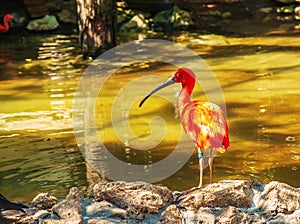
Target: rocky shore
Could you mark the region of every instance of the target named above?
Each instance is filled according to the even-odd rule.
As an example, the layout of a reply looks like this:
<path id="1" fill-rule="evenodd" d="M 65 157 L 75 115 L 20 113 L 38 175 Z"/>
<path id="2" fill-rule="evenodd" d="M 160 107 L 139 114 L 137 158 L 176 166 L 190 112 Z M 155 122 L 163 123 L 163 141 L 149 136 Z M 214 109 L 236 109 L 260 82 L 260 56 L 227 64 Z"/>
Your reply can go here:
<path id="1" fill-rule="evenodd" d="M 224 223 L 279 223 L 300 224 L 300 189 L 292 187 L 286 184 L 274 181 L 268 184 L 264 184 L 256 179 L 252 180 L 239 180 L 223 181 L 205 186 L 201 188 L 196 188 L 181 192 L 172 192 L 167 187 L 154 185 L 143 182 L 104 182 L 95 185 L 90 193 L 87 197 L 75 187 L 71 188 L 69 193 L 64 199 L 60 200 L 46 193 L 40 193 L 26 206 L 10 202 L 2 204 L 6 199 L 1 197 L 1 204 L 0 223 L 16 223 L 77 224 L 86 223 L 90 224 L 111 223 Z"/>

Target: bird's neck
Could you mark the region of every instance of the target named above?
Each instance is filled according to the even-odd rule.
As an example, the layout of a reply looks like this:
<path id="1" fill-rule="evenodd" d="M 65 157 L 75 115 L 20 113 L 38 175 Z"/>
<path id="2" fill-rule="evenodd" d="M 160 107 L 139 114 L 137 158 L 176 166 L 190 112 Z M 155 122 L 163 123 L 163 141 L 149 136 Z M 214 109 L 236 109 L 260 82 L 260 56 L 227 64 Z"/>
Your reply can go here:
<path id="1" fill-rule="evenodd" d="M 190 86 L 190 87 L 183 86 L 182 90 L 180 92 L 180 94 L 179 94 L 177 103 L 178 109 L 181 115 L 181 112 L 186 104 L 191 102 L 191 96 L 193 89 L 194 86 Z"/>
<path id="2" fill-rule="evenodd" d="M 3 23 L 4 26 L 2 27 L 4 28 L 3 31 L 6 32 L 9 30 L 9 20 L 6 18 L 4 18 Z"/>

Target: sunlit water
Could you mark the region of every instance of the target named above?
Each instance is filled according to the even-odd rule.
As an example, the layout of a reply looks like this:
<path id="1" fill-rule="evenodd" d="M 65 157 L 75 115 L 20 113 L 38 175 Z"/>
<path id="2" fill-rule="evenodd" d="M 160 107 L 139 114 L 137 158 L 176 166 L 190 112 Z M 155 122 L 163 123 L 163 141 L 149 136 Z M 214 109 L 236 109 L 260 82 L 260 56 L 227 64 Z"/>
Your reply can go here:
<path id="1" fill-rule="evenodd" d="M 76 143 L 72 127 L 72 109 L 74 93 L 79 80 L 90 61 L 81 59 L 76 36 L 54 35 L 36 35 L 24 37 L 1 36 L 0 69 L 0 97 L 1 101 L 0 114 L 0 192 L 9 198 L 28 201 L 39 192 L 49 192 L 58 197 L 64 197 L 71 186 L 77 186 L 86 191 L 93 182 L 104 178 L 87 165 Z M 300 155 L 299 138 L 300 122 L 299 107 L 300 39 L 296 37 L 258 37 L 236 38 L 210 37 L 208 41 L 204 36 L 192 33 L 174 35 L 169 39 L 187 46 L 201 56 L 208 64 L 220 83 L 226 103 L 231 145 L 226 154 L 218 154 L 214 160 L 214 180 L 259 178 L 265 183 L 276 179 L 300 188 Z M 149 165 L 161 160 L 173 151 L 180 128 L 180 121 L 174 105 L 159 97 L 152 97 L 141 109 L 135 104 L 128 113 L 129 120 L 133 133 L 140 138 L 150 135 L 149 120 L 155 116 L 161 116 L 165 121 L 168 130 L 162 143 L 151 150 L 141 151 L 130 148 L 127 144 L 120 141 L 112 127 L 110 112 L 116 94 L 127 84 L 138 77 L 146 77 L 154 74 L 168 78 L 174 71 L 176 67 L 161 63 L 147 62 L 126 67 L 116 74 L 105 85 L 97 102 L 96 111 L 96 121 L 99 135 L 112 154 L 126 163 Z M 158 183 L 167 186 L 173 190 L 183 190 L 198 185 L 198 162 L 195 152 L 188 162 L 177 172 L 168 178 Z M 145 94 L 159 82 L 143 82 Z M 203 92 L 198 88 L 192 98 L 205 98 Z M 204 181 L 207 182 L 208 172 L 206 168 Z M 177 91 L 179 87 L 168 91 Z M 139 89 L 136 93 L 143 92 Z"/>

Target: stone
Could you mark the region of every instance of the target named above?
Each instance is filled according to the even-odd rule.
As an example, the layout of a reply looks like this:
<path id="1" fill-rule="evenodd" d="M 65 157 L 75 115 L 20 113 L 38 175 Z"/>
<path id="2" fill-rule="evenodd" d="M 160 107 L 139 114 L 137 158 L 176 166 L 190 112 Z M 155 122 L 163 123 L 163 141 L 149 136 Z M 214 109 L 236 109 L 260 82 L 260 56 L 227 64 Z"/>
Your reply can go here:
<path id="1" fill-rule="evenodd" d="M 211 224 L 215 224 L 216 222 L 216 218 L 212 211 L 210 209 L 206 208 L 200 208 L 199 210 L 195 211 L 190 210 L 186 211 L 181 211 L 183 215 L 184 221 L 183 223 L 200 223 Z"/>
<path id="2" fill-rule="evenodd" d="M 28 208 L 27 206 L 20 203 L 18 203 L 12 202 L 7 199 L 0 193 L 0 223 L 15 223 L 15 221 L 19 221 L 21 218 L 26 217 L 25 209 L 29 209 Z"/>
<path id="3" fill-rule="evenodd" d="M 157 186 L 143 182 L 125 182 L 121 181 L 113 182 L 105 182 L 94 185 L 90 198 L 84 198 L 83 193 L 79 191 L 76 187 L 71 188 L 69 194 L 60 202 L 52 206 L 52 209 L 43 209 L 37 210 L 37 208 L 45 208 L 51 206 L 46 203 L 49 199 L 50 195 L 44 193 L 39 195 L 33 200 L 35 204 L 29 203 L 31 207 L 20 210 L 5 210 L 0 212 L 0 224 L 7 220 L 22 223 L 67 224 L 79 224 L 83 223 L 94 224 L 127 223 L 161 223 L 165 224 L 172 223 L 178 224 L 185 223 L 203 223 L 212 224 L 216 223 L 225 224 L 252 223 L 262 224 L 265 223 L 283 223 L 300 224 L 300 189 L 275 181 L 265 185 L 258 180 L 241 180 L 223 181 L 218 183 L 210 184 L 200 188 L 195 188 L 182 192 L 171 192 L 167 187 Z"/>
<path id="4" fill-rule="evenodd" d="M 116 222 L 111 221 L 107 220 L 99 219 L 101 220 L 97 219 L 90 219 L 89 221 L 88 219 L 88 224 L 115 224 Z"/>
<path id="5" fill-rule="evenodd" d="M 251 189 L 251 182 L 247 181 L 231 181 L 225 182 L 214 183 L 191 191 L 178 198 L 179 202 L 179 207 L 184 210 L 191 210 L 196 211 L 203 207 L 226 207 L 231 206 L 240 207 L 244 207 L 246 208 L 252 206 L 252 199 L 253 193 Z"/>
<path id="6" fill-rule="evenodd" d="M 285 215 L 281 213 L 274 215 L 276 216 L 271 216 L 269 220 L 268 219 L 268 223 L 276 224 L 281 223 L 295 224 L 299 224 L 300 222 L 300 210 L 298 210 L 293 213 L 288 215 Z"/>
<path id="7" fill-rule="evenodd" d="M 248 214 L 235 207 L 230 206 L 220 215 L 218 223 L 223 224 L 235 224 L 246 223 L 250 223 L 254 222 L 253 218 Z"/>
<path id="8" fill-rule="evenodd" d="M 161 25 L 166 26 L 172 26 L 175 28 L 184 28 L 189 26 L 194 25 L 190 13 L 184 10 L 179 9 L 177 6 L 174 6 L 170 9 L 158 12 L 153 18 L 153 23 L 159 26 Z"/>
<path id="9" fill-rule="evenodd" d="M 110 202 L 122 208 L 127 210 L 131 216 L 141 219 L 143 218 L 143 213 L 158 213 L 159 209 L 163 208 L 165 205 L 173 200 L 173 196 L 171 191 L 167 187 L 157 186 L 144 182 L 131 182 L 131 183 L 120 181 L 115 182 L 108 182 L 100 183 L 95 185 L 92 191 L 92 196 L 96 201 L 100 201 L 105 200 Z"/>
<path id="10" fill-rule="evenodd" d="M 34 223 L 39 221 L 37 220 L 40 220 L 52 218 L 50 212 L 46 210 L 38 210 L 37 212 L 32 215 L 27 216 L 20 220 L 21 223 Z"/>
<path id="11" fill-rule="evenodd" d="M 277 14 L 278 13 L 292 14 L 294 12 L 294 8 L 291 6 L 283 6 L 276 9 Z"/>
<path id="12" fill-rule="evenodd" d="M 182 215 L 176 205 L 172 204 L 173 205 L 168 206 L 164 212 L 162 212 L 162 217 L 164 218 L 162 222 L 164 224 L 172 223 L 174 224 L 178 224 L 182 223 L 183 216 Z"/>
<path id="13" fill-rule="evenodd" d="M 82 224 L 82 221 L 80 220 L 71 220 L 73 219 L 67 220 L 63 220 L 65 219 L 59 220 L 53 219 L 50 219 L 46 220 L 42 223 L 45 224 Z"/>
<path id="14" fill-rule="evenodd" d="M 24 208 L 27 208 L 27 206 L 20 203 L 18 203 L 12 202 L 7 199 L 0 193 L 0 211 L 7 210 L 20 210 Z"/>
<path id="15" fill-rule="evenodd" d="M 39 19 L 31 20 L 26 27 L 26 29 L 33 31 L 46 31 L 53 30 L 57 28 L 58 28 L 59 24 L 55 16 L 49 15 L 45 15 L 45 16 Z"/>
<path id="16" fill-rule="evenodd" d="M 111 203 L 106 201 L 99 201 L 101 202 L 94 201 L 86 207 L 86 215 L 88 215 L 90 217 L 119 217 L 124 219 L 127 218 L 127 211 L 123 209 L 119 208 L 115 206 Z"/>
<path id="17" fill-rule="evenodd" d="M 146 24 L 145 18 L 143 14 L 141 14 L 133 16 L 131 20 L 129 21 L 135 23 L 138 28 L 146 28 L 147 26 L 147 22 Z"/>
<path id="18" fill-rule="evenodd" d="M 266 213 L 271 214 L 275 212 L 276 213 L 290 214 L 294 212 L 295 211 L 300 209 L 300 189 L 292 187 L 284 183 L 282 183 L 275 181 L 273 181 L 266 185 L 256 201 L 255 202 L 258 208 L 263 208 Z"/>
<path id="19" fill-rule="evenodd" d="M 133 29 L 134 30 L 139 31 L 147 28 L 148 27 L 148 23 L 149 21 L 145 18 L 144 14 L 140 13 L 139 14 L 133 15 L 131 19 L 127 22 L 126 22 L 121 26 L 120 31 L 124 32 L 126 31 L 130 31 L 131 33 Z"/>
<path id="20" fill-rule="evenodd" d="M 78 188 L 74 187 L 72 188 L 71 188 L 69 193 L 64 200 L 52 207 L 52 212 L 56 214 L 61 218 L 64 219 L 71 220 L 75 223 L 82 220 L 82 208 L 81 204 L 83 200 L 83 193 L 78 190 Z"/>
<path id="21" fill-rule="evenodd" d="M 26 216 L 26 213 L 21 210 L 0 210 L 0 223 L 13 223 L 21 221 L 19 220 Z"/>
<path id="22" fill-rule="evenodd" d="M 52 196 L 48 193 L 40 193 L 33 199 L 31 203 L 36 207 L 39 209 L 48 209 L 53 208 L 51 207 L 57 203 L 57 198 L 53 196 Z"/>

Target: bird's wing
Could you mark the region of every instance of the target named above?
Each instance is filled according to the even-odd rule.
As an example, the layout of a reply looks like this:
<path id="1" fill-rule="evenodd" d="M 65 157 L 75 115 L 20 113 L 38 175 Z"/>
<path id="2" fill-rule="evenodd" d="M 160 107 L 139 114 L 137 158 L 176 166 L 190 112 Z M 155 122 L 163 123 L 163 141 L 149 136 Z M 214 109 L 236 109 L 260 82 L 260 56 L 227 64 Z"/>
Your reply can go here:
<path id="1" fill-rule="evenodd" d="M 191 140 L 196 143 L 196 145 L 202 149 L 212 148 L 216 148 L 220 151 L 225 152 L 229 145 L 228 132 L 228 128 L 224 113 L 223 112 L 220 107 L 215 104 L 198 100 L 196 100 L 186 104 L 180 114 L 181 118 L 182 125 L 186 133 Z"/>

